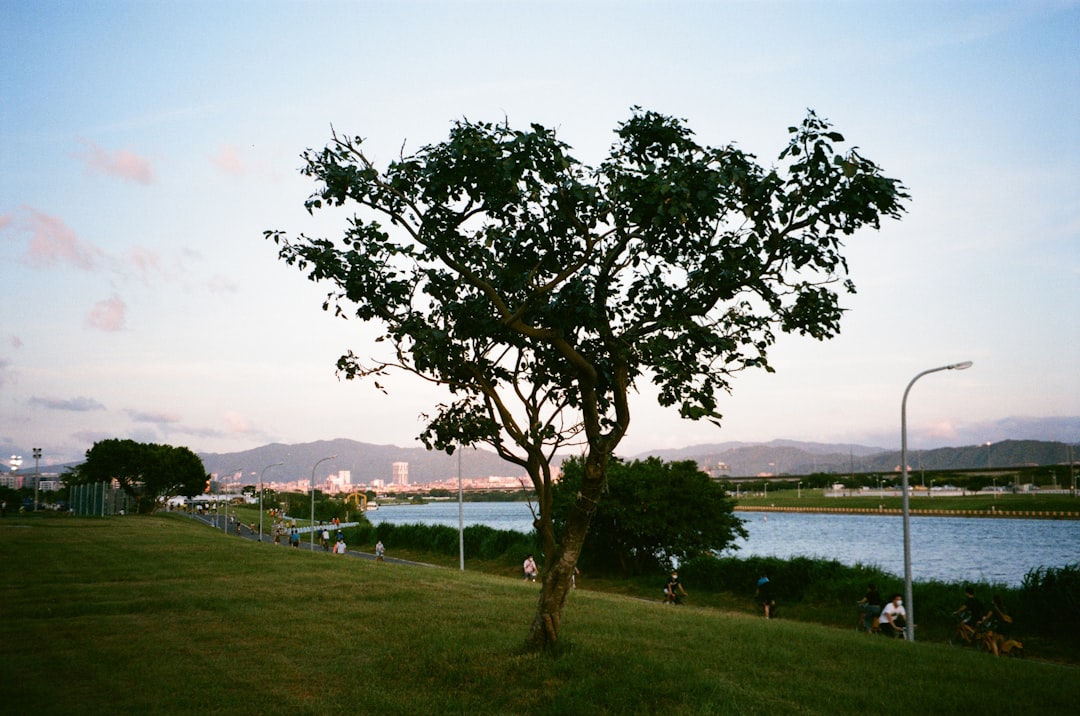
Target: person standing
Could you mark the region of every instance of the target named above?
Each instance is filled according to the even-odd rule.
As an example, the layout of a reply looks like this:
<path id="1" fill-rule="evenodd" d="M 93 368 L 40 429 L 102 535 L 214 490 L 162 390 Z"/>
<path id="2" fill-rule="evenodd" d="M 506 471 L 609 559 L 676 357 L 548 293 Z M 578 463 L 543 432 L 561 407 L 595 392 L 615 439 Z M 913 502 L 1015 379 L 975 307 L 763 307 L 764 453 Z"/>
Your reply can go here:
<path id="1" fill-rule="evenodd" d="M 334 550 L 335 554 L 345 555 L 347 550 L 345 541 L 344 541 L 343 537 L 339 537 L 335 545 Z"/>
<path id="2" fill-rule="evenodd" d="M 291 528 L 290 538 L 289 536 L 290 545 L 295 548 L 299 548 L 299 534 L 296 527 Z"/>
<path id="3" fill-rule="evenodd" d="M 375 547 L 376 562 L 384 562 L 384 553 L 385 549 L 383 544 L 380 539 L 377 543 Z"/>
<path id="4" fill-rule="evenodd" d="M 764 614 L 766 619 L 772 619 L 775 615 L 775 599 L 773 589 L 773 585 L 767 574 L 763 573 L 757 582 L 755 594 L 759 604 L 763 607 Z"/>

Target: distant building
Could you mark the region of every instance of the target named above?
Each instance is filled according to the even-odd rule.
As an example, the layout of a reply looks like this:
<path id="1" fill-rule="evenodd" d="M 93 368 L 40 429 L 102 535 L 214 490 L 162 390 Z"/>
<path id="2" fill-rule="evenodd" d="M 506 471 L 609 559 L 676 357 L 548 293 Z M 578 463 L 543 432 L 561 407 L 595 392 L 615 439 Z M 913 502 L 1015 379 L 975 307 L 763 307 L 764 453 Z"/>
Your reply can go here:
<path id="1" fill-rule="evenodd" d="M 397 485 L 408 485 L 408 462 L 394 462 L 392 465 L 392 484 Z"/>
<path id="2" fill-rule="evenodd" d="M 330 493 L 350 492 L 352 487 L 351 475 L 351 471 L 347 470 L 342 470 L 335 473 L 331 473 L 328 477 L 326 483 L 327 487 L 326 491 Z"/>

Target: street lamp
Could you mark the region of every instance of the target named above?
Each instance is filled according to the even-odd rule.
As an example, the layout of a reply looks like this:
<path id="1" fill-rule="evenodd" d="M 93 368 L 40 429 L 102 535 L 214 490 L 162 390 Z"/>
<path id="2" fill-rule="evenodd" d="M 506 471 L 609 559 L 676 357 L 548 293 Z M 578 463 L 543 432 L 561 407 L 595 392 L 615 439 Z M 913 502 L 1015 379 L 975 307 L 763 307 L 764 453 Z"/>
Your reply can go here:
<path id="1" fill-rule="evenodd" d="M 34 511 L 38 511 L 39 497 L 39 484 L 40 480 L 39 473 L 39 461 L 42 456 L 42 448 L 33 448 L 33 456 L 35 460 L 35 482 L 34 505 Z"/>
<path id="2" fill-rule="evenodd" d="M 465 571 L 464 552 L 464 535 L 463 512 L 462 462 L 462 451 L 461 444 L 459 441 L 458 448 L 458 473 L 457 477 L 458 487 L 459 549 L 459 563 L 460 571 Z"/>
<path id="3" fill-rule="evenodd" d="M 223 531 L 228 535 L 228 505 L 229 495 L 226 481 L 222 481 L 223 488 L 225 492 L 224 509 L 224 524 Z M 239 472 L 241 472 L 241 468 L 234 468 L 229 474 L 234 477 Z"/>
<path id="4" fill-rule="evenodd" d="M 283 465 L 283 462 L 280 462 L 267 466 L 260 471 L 259 484 L 259 527 L 258 540 L 261 544 L 263 531 L 263 494 L 264 490 L 263 485 L 263 477 L 266 471 L 270 468 Z"/>
<path id="5" fill-rule="evenodd" d="M 798 482 L 797 491 L 797 499 L 801 499 L 801 481 Z"/>
<path id="6" fill-rule="evenodd" d="M 314 552 L 314 546 L 315 520 L 314 516 L 315 500 L 315 489 L 314 476 L 316 467 L 323 462 L 337 458 L 336 454 L 319 460 L 313 465 L 311 473 L 311 480 L 310 484 L 311 494 L 311 508 L 310 531 L 311 534 L 310 545 L 312 553 Z"/>
<path id="7" fill-rule="evenodd" d="M 902 508 L 903 530 L 905 602 L 907 615 L 905 625 L 906 638 L 910 641 L 914 641 L 914 617 L 911 566 L 909 490 L 907 462 L 907 447 L 906 404 L 908 395 L 914 383 L 927 374 L 947 370 L 963 370 L 971 367 L 973 363 L 969 360 L 923 371 L 916 375 L 908 384 L 903 394 L 901 412 L 901 442 L 902 498 Z"/>

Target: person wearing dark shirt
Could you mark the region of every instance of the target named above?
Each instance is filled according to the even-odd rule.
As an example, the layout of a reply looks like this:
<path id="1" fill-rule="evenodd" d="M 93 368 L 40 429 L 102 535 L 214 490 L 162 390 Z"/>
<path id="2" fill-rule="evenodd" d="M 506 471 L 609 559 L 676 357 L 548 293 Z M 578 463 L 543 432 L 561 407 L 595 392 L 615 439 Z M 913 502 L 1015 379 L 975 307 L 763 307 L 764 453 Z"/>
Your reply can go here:
<path id="1" fill-rule="evenodd" d="M 665 593 L 665 603 L 681 604 L 682 598 L 687 595 L 679 580 L 678 572 L 673 570 L 664 591 Z"/>
<path id="2" fill-rule="evenodd" d="M 874 583 L 869 583 L 864 597 L 857 603 L 861 614 L 860 618 L 862 629 L 868 632 L 872 632 L 876 629 L 877 619 L 880 615 L 882 608 L 883 600 Z"/>

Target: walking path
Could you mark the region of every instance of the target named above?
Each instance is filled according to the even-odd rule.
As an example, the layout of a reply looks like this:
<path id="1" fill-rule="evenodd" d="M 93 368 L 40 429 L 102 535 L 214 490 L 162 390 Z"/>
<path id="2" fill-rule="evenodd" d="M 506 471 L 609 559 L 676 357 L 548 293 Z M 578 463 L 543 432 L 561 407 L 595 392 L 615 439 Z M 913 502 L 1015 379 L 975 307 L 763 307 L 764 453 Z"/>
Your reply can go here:
<path id="1" fill-rule="evenodd" d="M 189 517 L 205 524 L 214 529 L 225 532 L 229 535 L 236 536 L 236 521 L 229 517 L 229 530 L 224 530 L 221 523 L 224 518 L 211 515 L 188 514 Z M 263 543 L 274 544 L 271 534 L 263 533 L 261 541 L 256 531 L 252 531 L 248 525 L 241 523 L 239 536 L 244 539 Z M 335 530 L 341 528 L 357 526 L 359 522 L 347 522 L 336 526 L 328 525 L 296 527 L 297 533 L 309 533 L 313 530 L 320 530 L 324 528 Z M 384 555 L 383 561 L 387 563 L 432 567 L 436 565 L 395 558 Z M 346 549 L 346 556 L 370 560 L 376 560 L 375 554 Z M 300 540 L 299 548 L 314 552 L 323 552 L 320 544 L 312 545 L 310 540 Z M 284 541 L 276 546 L 288 546 Z"/>

